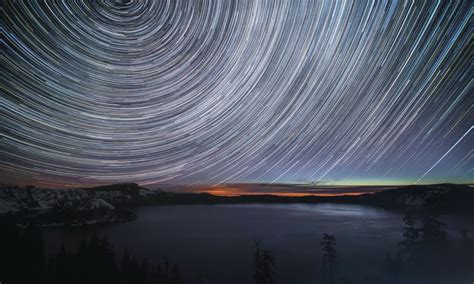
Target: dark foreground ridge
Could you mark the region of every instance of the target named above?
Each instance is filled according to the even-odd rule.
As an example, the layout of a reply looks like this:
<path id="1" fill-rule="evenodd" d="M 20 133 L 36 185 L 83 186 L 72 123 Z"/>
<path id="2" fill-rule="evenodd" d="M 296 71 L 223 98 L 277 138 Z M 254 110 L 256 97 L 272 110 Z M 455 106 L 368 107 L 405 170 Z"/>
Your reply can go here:
<path id="1" fill-rule="evenodd" d="M 41 189 L 30 186 L 25 188 L 15 187 L 6 187 L 0 188 L 0 215 L 9 213 L 15 215 L 22 225 L 47 226 L 77 226 L 127 221 L 135 219 L 134 209 L 139 206 L 150 205 L 207 204 L 265 203 L 341 203 L 365 205 L 405 211 L 414 210 L 429 210 L 441 213 L 462 214 L 474 214 L 474 189 L 467 185 L 446 184 L 406 186 L 370 194 L 365 194 L 354 196 L 312 196 L 292 197 L 273 195 L 218 196 L 206 193 L 174 193 L 157 190 L 150 190 L 133 183 L 124 183 L 91 188 L 69 189 Z"/>

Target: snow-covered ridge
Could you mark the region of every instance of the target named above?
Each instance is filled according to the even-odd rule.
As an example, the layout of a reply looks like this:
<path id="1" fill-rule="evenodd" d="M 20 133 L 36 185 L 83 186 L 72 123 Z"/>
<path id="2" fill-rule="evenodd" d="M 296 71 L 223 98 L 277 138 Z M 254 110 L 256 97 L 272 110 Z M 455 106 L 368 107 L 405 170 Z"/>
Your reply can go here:
<path id="1" fill-rule="evenodd" d="M 152 192 L 135 184 L 122 184 L 102 187 L 83 189 L 49 189 L 30 187 L 21 188 L 12 186 L 0 188 L 0 214 L 10 213 L 21 216 L 29 221 L 33 220 L 40 225 L 48 224 L 63 225 L 69 224 L 74 225 L 97 223 L 115 222 L 126 219 L 130 219 L 131 213 L 126 208 L 137 203 Z"/>

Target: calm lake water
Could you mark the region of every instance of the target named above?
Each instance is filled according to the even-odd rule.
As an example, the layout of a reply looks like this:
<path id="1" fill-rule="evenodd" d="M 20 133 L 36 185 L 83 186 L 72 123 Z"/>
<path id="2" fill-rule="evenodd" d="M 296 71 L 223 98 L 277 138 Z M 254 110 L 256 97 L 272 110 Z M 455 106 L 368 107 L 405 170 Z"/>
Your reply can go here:
<path id="1" fill-rule="evenodd" d="M 334 234 L 337 239 L 338 262 L 344 265 L 344 273 L 359 280 L 364 273 L 370 273 L 379 270 L 388 252 L 396 250 L 398 242 L 403 238 L 403 217 L 400 213 L 364 206 L 340 204 L 240 204 L 238 205 L 192 205 L 143 207 L 137 210 L 137 220 L 130 222 L 97 227 L 100 234 L 106 234 L 117 250 L 121 253 L 126 246 L 131 253 L 139 257 L 146 257 L 157 263 L 162 261 L 165 256 L 173 263 L 178 263 L 185 277 L 192 283 L 200 274 L 205 283 L 251 283 L 253 271 L 253 254 L 256 240 L 260 240 L 263 247 L 272 251 L 276 259 L 277 283 L 310 283 L 317 279 L 321 263 L 320 241 L 323 233 Z M 90 234 L 90 229 L 50 229 L 44 232 L 48 252 L 57 252 L 63 242 L 70 249 L 75 249 L 81 238 Z M 448 238 L 459 238 L 459 231 L 464 228 L 474 229 L 473 218 L 446 217 L 442 218 L 447 224 Z"/>

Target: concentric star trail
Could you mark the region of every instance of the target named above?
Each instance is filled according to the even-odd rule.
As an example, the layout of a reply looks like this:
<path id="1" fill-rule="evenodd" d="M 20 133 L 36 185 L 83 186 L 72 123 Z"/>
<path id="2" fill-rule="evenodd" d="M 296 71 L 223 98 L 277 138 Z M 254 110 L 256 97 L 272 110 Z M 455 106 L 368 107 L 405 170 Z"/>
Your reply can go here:
<path id="1" fill-rule="evenodd" d="M 474 74 L 473 6 L 471 1 L 178 1 L 2 1 L 1 6 L 1 174 L 2 182 L 59 185 L 101 184 L 118 182 L 210 184 L 236 182 L 314 182 L 331 184 L 350 183 L 474 182 L 473 172 Z"/>

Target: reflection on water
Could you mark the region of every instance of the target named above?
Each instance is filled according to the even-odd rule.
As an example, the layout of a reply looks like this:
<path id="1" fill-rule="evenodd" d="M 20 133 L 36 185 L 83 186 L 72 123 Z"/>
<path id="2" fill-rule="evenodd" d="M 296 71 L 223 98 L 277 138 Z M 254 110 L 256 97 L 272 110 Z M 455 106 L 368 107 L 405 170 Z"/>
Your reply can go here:
<path id="1" fill-rule="evenodd" d="M 338 263 L 344 264 L 344 273 L 351 276 L 358 283 L 366 273 L 373 273 L 382 269 L 381 264 L 389 252 L 395 253 L 399 248 L 398 243 L 403 237 L 403 216 L 399 213 L 365 206 L 334 204 L 247 204 L 243 205 L 216 205 L 164 206 L 146 207 L 138 209 L 138 218 L 133 222 L 103 226 L 98 228 L 100 234 L 107 234 L 109 239 L 120 252 L 126 247 L 137 256 L 146 257 L 158 263 L 166 256 L 173 262 L 179 264 L 184 274 L 190 279 L 195 279 L 198 273 L 206 283 L 248 283 L 252 282 L 254 242 L 260 239 L 265 247 L 271 250 L 276 260 L 276 278 L 278 283 L 313 283 L 317 280 L 321 262 L 320 240 L 324 232 L 335 235 L 337 239 Z M 51 229 L 44 232 L 48 252 L 57 251 L 63 241 L 71 249 L 77 247 L 79 240 L 91 232 L 84 229 Z M 474 229 L 472 217 L 444 217 L 447 221 L 448 236 L 452 239 L 460 238 L 458 232 L 465 228 Z"/>

